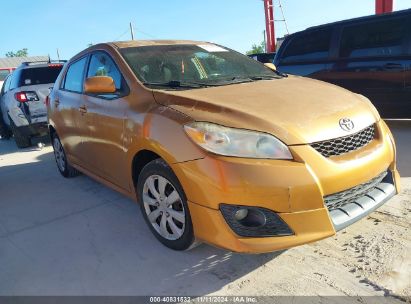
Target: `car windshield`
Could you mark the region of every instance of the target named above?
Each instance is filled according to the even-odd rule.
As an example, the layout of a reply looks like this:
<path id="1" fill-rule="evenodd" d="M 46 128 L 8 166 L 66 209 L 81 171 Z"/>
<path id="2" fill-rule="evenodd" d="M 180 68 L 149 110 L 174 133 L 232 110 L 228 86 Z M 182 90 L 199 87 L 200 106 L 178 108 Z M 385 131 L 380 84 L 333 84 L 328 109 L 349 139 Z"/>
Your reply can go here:
<path id="1" fill-rule="evenodd" d="M 20 86 L 26 86 L 44 84 L 50 84 L 55 82 L 62 68 L 62 64 L 50 67 L 42 67 L 30 68 L 22 70 L 20 81 Z"/>
<path id="2" fill-rule="evenodd" d="M 185 89 L 196 88 L 207 86 L 214 86 L 227 85 L 235 83 L 281 78 L 281 76 L 257 62 L 237 52 L 212 44 L 201 44 L 197 45 L 175 45 L 151 46 L 124 48 L 121 52 L 123 56 L 140 81 L 147 86 L 155 86 L 171 88 L 181 88 Z"/>

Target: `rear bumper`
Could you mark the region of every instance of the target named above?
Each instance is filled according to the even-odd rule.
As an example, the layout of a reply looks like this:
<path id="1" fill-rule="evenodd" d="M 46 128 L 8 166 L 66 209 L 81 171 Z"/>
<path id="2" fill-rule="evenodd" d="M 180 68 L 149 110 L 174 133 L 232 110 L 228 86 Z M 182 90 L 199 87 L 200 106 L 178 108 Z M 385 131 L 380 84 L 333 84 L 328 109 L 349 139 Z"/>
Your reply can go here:
<path id="1" fill-rule="evenodd" d="M 43 136 L 47 135 L 48 133 L 48 127 L 47 122 L 42 122 L 40 123 L 31 124 L 24 126 L 22 126 L 18 128 L 20 132 L 24 135 L 28 137 Z"/>

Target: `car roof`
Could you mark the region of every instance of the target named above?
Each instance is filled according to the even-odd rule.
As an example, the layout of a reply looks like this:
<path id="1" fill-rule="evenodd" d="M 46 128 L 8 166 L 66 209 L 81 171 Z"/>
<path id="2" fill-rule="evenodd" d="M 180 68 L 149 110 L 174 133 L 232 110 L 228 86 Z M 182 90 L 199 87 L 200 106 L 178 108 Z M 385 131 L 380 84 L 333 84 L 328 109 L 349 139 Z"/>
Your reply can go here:
<path id="1" fill-rule="evenodd" d="M 107 49 L 107 48 L 112 49 L 120 49 L 136 47 L 155 46 L 159 46 L 182 45 L 216 45 L 216 44 L 204 41 L 182 40 L 132 40 L 128 41 L 120 41 L 99 43 L 91 46 L 83 50 L 79 53 L 74 56 L 69 60 L 72 62 L 91 52 L 96 51 Z"/>
<path id="2" fill-rule="evenodd" d="M 320 25 L 307 28 L 307 29 L 294 33 L 288 36 L 291 36 L 308 31 L 330 27 L 338 25 L 343 25 L 345 24 L 361 22 L 373 20 L 382 20 L 386 18 L 403 16 L 410 15 L 411 15 L 411 9 L 405 9 L 407 10 L 402 10 L 390 13 L 381 14 L 377 15 L 372 15 L 361 17 L 343 20 L 325 24 Z"/>
<path id="3" fill-rule="evenodd" d="M 36 62 L 24 62 L 16 69 L 28 69 L 35 68 L 50 67 L 51 65 L 55 67 L 58 65 L 64 66 L 62 65 L 64 65 L 66 61 L 58 61 L 60 62 L 53 61 L 47 62 L 43 61 L 40 61 Z"/>
<path id="4" fill-rule="evenodd" d="M 175 45 L 190 45 L 209 44 L 213 44 L 208 42 L 203 41 L 181 40 L 134 40 L 130 41 L 123 41 L 107 43 L 119 48 L 141 47 L 146 46 L 154 46 Z"/>

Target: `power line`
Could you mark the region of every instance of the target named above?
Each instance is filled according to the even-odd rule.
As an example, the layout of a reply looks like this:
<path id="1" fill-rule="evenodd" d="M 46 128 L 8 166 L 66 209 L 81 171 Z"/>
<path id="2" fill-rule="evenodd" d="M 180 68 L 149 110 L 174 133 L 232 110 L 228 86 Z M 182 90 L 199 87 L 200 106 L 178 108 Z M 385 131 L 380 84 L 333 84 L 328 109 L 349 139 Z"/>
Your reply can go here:
<path id="1" fill-rule="evenodd" d="M 281 0 L 278 0 L 278 5 L 277 5 L 280 9 L 282 17 L 282 19 L 277 20 L 279 19 L 277 19 L 273 21 L 280 22 L 284 22 L 286 31 L 288 35 L 290 34 L 289 31 L 288 26 L 284 13 L 283 8 L 283 4 L 282 6 Z M 264 0 L 257 0 L 260 1 L 264 2 Z M 275 0 L 274 0 L 274 4 L 275 2 Z"/>
<path id="2" fill-rule="evenodd" d="M 135 32 L 140 33 L 148 37 L 155 39 L 158 38 L 153 35 L 144 31 L 140 30 L 137 27 L 136 29 L 132 23 L 131 26 L 120 35 L 112 41 L 118 41 L 118 40 L 131 32 Z"/>
<path id="3" fill-rule="evenodd" d="M 289 32 L 287 22 L 285 18 L 285 15 L 284 14 L 282 5 L 281 0 L 278 0 L 279 4 L 279 6 L 282 16 L 283 21 L 282 19 L 283 23 L 284 22 L 287 33 L 289 36 Z"/>
<path id="4" fill-rule="evenodd" d="M 129 28 L 125 31 L 123 32 L 125 33 L 123 33 L 119 36 L 112 41 L 117 41 L 124 36 L 129 33 L 130 29 Z"/>

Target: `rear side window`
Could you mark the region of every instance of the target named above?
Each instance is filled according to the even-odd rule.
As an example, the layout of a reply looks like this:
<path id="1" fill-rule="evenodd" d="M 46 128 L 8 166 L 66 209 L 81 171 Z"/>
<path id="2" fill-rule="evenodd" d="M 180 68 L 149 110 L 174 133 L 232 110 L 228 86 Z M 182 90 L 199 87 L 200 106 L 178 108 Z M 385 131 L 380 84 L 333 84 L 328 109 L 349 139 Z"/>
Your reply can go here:
<path id="1" fill-rule="evenodd" d="M 6 78 L 10 73 L 10 71 L 8 70 L 0 70 L 0 81 L 4 81 Z"/>
<path id="2" fill-rule="evenodd" d="M 74 92 L 78 93 L 82 93 L 83 89 L 83 78 L 85 66 L 87 61 L 87 57 L 85 57 L 70 65 L 65 76 L 64 84 L 63 85 L 63 89 Z"/>
<path id="3" fill-rule="evenodd" d="M 121 90 L 122 81 L 122 77 L 120 72 L 116 66 L 113 61 L 106 53 L 99 52 L 92 55 L 89 66 L 89 69 L 87 74 L 87 78 L 97 76 L 108 76 L 113 78 L 115 85 L 117 90 Z"/>
<path id="4" fill-rule="evenodd" d="M 10 74 L 10 76 L 6 78 L 1 89 L 1 93 L 2 95 L 6 93 L 9 89 L 12 76 Z"/>
<path id="5" fill-rule="evenodd" d="M 63 66 L 54 66 L 52 67 L 40 67 L 23 69 L 20 74 L 19 87 L 34 85 L 47 84 L 51 84 L 55 82 Z"/>
<path id="6" fill-rule="evenodd" d="M 287 46 L 282 56 L 282 62 L 286 63 L 290 62 L 307 61 L 312 61 L 324 59 L 328 58 L 331 39 L 332 33 L 332 28 L 320 30 L 308 32 L 303 35 L 298 35 L 292 38 L 291 42 Z"/>
<path id="7" fill-rule="evenodd" d="M 368 23 L 345 28 L 342 35 L 340 51 L 340 56 L 346 58 L 372 57 L 401 55 L 403 52 L 403 43 L 407 29 L 407 18 L 398 18 L 389 20 Z"/>

